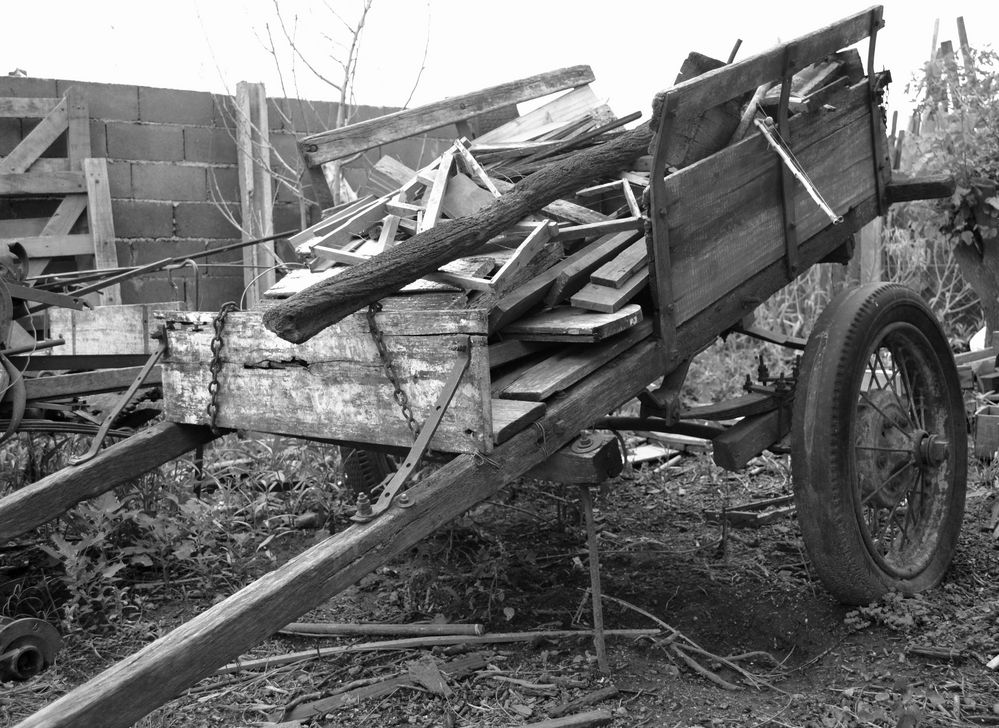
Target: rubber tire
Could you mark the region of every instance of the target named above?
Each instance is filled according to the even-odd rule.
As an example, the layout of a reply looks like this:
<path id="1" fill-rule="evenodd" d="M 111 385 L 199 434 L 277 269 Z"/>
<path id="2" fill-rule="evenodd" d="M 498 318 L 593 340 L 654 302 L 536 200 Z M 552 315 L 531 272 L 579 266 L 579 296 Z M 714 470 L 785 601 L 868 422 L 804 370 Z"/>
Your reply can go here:
<path id="1" fill-rule="evenodd" d="M 967 471 L 967 432 L 963 401 L 957 370 L 945 336 L 933 314 L 924 301 L 906 287 L 892 284 L 869 284 L 840 294 L 825 309 L 809 338 L 800 368 L 793 409 L 792 432 L 792 470 L 796 508 L 806 549 L 819 578 L 833 595 L 846 604 L 870 604 L 892 589 L 910 595 L 935 586 L 941 580 L 953 557 L 963 516 Z M 947 433 L 953 440 L 947 465 L 950 488 L 941 500 L 935 543 L 927 543 L 925 555 L 911 569 L 914 573 L 901 576 L 884 567 L 870 550 L 861 513 L 861 496 L 855 468 L 855 434 L 860 383 L 874 347 L 888 327 L 907 326 L 943 379 L 936 386 Z"/>
<path id="2" fill-rule="evenodd" d="M 385 477 L 396 471 L 396 466 L 392 458 L 384 453 L 374 450 L 344 447 L 339 447 L 345 485 L 355 493 L 368 492 L 383 481 Z"/>

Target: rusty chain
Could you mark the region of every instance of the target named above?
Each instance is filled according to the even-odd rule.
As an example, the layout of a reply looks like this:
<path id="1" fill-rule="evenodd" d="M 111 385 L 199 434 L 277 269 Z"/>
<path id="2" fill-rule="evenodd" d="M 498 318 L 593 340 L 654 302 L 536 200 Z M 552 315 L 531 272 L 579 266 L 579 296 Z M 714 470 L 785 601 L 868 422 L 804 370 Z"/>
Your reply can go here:
<path id="1" fill-rule="evenodd" d="M 210 426 L 213 432 L 217 434 L 219 430 L 217 423 L 218 411 L 218 399 L 220 387 L 219 376 L 223 365 L 221 357 L 221 353 L 224 343 L 222 336 L 225 323 L 228 314 L 239 309 L 238 305 L 232 301 L 224 303 L 212 321 L 214 333 L 210 346 L 212 356 L 209 368 L 211 378 L 208 386 L 209 402 L 206 409 L 210 419 Z"/>
<path id="2" fill-rule="evenodd" d="M 415 418 L 409 405 L 408 398 L 402 389 L 400 381 L 390 354 L 384 341 L 384 337 L 375 319 L 375 315 L 383 309 L 378 301 L 369 305 L 366 316 L 370 332 L 375 344 L 386 376 L 393 388 L 393 395 L 412 434 L 414 441 L 418 436 L 420 427 Z"/>

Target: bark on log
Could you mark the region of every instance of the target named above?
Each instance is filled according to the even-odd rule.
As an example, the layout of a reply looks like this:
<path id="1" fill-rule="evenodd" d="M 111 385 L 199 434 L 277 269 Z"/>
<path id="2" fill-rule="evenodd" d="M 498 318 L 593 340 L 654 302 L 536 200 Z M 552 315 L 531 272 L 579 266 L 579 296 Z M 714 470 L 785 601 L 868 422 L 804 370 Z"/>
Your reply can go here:
<path id="1" fill-rule="evenodd" d="M 350 314 L 397 291 L 405 285 L 434 271 L 446 263 L 472 253 L 484 243 L 527 215 L 581 187 L 592 179 L 617 172 L 646 152 L 653 136 L 649 124 L 644 124 L 611 141 L 583 151 L 547 166 L 518 183 L 494 203 L 471 216 L 445 221 L 365 263 L 359 264 L 336 276 L 316 284 L 274 306 L 265 313 L 263 321 L 267 328 L 282 338 L 293 343 L 301 343 Z"/>

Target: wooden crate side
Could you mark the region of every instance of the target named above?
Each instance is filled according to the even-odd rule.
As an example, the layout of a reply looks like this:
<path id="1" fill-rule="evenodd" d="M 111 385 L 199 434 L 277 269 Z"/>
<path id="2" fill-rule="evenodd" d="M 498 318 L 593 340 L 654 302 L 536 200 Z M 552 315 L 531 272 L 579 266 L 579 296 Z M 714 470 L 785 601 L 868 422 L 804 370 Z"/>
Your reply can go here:
<path id="1" fill-rule="evenodd" d="M 158 345 L 150 336 L 160 324 L 155 317 L 156 312 L 177 309 L 184 306 L 183 302 L 174 302 L 99 306 L 89 310 L 77 310 L 58 308 L 50 308 L 48 313 L 51 338 L 65 338 L 66 344 L 52 351 L 57 354 L 87 355 L 106 354 L 151 354 Z"/>
<path id="2" fill-rule="evenodd" d="M 687 320 L 736 289 L 744 281 L 786 254 L 780 184 L 781 172 L 777 155 L 757 137 L 717 154 L 710 163 L 667 185 L 674 301 L 678 323 Z M 851 113 L 813 119 L 811 128 L 799 126 L 799 135 L 792 133 L 791 147 L 818 190 L 837 213 L 843 214 L 876 192 L 869 113 Z M 832 224 L 800 185 L 795 185 L 794 200 L 799 245 Z"/>
<path id="3" fill-rule="evenodd" d="M 372 337 L 356 317 L 351 317 L 301 345 L 290 344 L 263 328 L 260 310 L 231 313 L 225 322 L 220 380 L 218 426 L 384 445 L 409 446 L 413 439 L 397 404 Z M 432 442 L 431 448 L 449 452 L 488 452 L 492 446 L 492 419 L 486 337 L 439 328 L 436 332 L 413 334 L 383 327 L 384 341 L 417 421 L 425 420 L 463 346 L 471 345 L 471 362 Z M 187 424 L 209 424 L 208 412 L 212 330 L 210 315 L 195 315 L 171 317 L 168 333 L 168 354 L 162 367 L 166 419 Z M 461 311 L 449 316 L 452 330 L 468 323 Z"/>

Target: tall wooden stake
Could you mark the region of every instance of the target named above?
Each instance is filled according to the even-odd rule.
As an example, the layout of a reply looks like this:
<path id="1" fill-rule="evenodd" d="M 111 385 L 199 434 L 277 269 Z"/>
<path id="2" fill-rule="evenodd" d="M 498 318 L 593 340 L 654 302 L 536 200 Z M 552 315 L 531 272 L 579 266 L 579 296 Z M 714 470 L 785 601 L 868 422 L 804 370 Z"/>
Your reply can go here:
<path id="1" fill-rule="evenodd" d="M 587 536 L 593 618 L 594 642 L 599 670 L 603 673 L 609 673 L 610 669 L 606 651 L 602 607 L 602 595 L 597 537 L 595 526 L 593 510 L 593 502 L 588 485 L 580 485 L 579 490 L 579 496 L 584 513 Z"/>
<path id="2" fill-rule="evenodd" d="M 237 149 L 242 228 L 242 237 L 244 241 L 273 235 L 272 188 L 266 92 L 263 83 L 238 82 L 236 100 L 237 108 L 236 117 Z M 252 307 L 260 300 L 262 293 L 276 283 L 275 271 L 267 269 L 275 264 L 273 242 L 243 248 L 244 280 L 247 307 Z"/>

